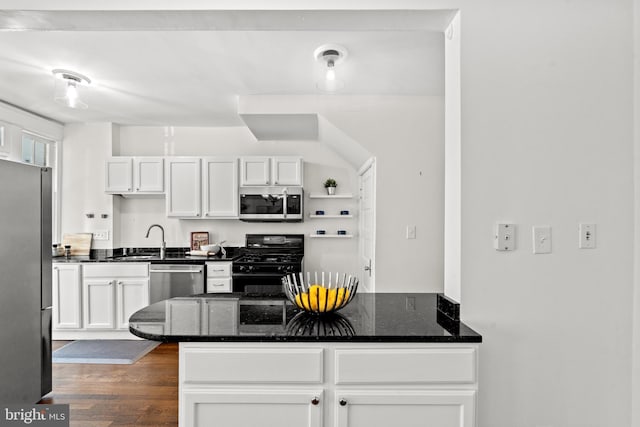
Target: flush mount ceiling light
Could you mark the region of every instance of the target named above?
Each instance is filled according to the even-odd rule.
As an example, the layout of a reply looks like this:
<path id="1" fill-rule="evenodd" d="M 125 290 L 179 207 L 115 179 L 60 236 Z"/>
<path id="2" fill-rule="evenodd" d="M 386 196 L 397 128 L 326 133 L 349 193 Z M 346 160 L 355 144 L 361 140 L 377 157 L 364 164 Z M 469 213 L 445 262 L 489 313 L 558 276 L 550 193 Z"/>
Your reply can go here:
<path id="1" fill-rule="evenodd" d="M 83 101 L 82 94 L 83 88 L 91 83 L 91 80 L 86 76 L 76 72 L 64 69 L 56 69 L 52 70 L 54 77 L 54 101 L 70 108 L 81 109 L 87 109 L 88 107 L 87 103 Z"/>
<path id="2" fill-rule="evenodd" d="M 346 58 L 348 54 L 347 50 L 342 46 L 334 44 L 326 44 L 317 48 L 314 52 L 314 58 L 322 64 L 322 77 L 318 80 L 316 85 L 318 89 L 328 92 L 334 92 L 344 87 L 344 81 L 338 78 L 336 74 L 336 66 L 343 62 Z"/>

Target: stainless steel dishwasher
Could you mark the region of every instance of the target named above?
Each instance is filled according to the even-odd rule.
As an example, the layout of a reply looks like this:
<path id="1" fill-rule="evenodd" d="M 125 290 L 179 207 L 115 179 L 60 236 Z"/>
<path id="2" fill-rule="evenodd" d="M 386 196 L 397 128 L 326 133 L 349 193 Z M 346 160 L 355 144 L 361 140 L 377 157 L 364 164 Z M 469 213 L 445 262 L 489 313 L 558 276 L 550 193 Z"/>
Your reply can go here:
<path id="1" fill-rule="evenodd" d="M 174 297 L 181 297 L 204 293 L 204 286 L 205 282 L 204 271 L 204 265 L 166 264 L 151 264 L 150 271 L 150 304 Z"/>

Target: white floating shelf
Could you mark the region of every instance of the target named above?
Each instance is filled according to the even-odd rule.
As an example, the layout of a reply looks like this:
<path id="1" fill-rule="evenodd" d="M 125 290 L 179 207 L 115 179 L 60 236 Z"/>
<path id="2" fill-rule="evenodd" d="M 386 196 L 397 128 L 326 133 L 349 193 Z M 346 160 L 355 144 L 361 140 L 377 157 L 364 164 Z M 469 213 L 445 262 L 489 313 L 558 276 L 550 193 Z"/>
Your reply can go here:
<path id="1" fill-rule="evenodd" d="M 309 198 L 314 199 L 348 199 L 353 198 L 353 194 L 337 194 L 333 195 L 323 194 L 309 194 Z"/>
<path id="2" fill-rule="evenodd" d="M 350 234 L 345 235 L 331 234 L 318 235 L 320 234 L 312 234 L 308 236 L 311 238 L 352 238 L 355 236 Z"/>
<path id="3" fill-rule="evenodd" d="M 322 215 L 310 214 L 309 217 L 315 219 L 329 218 L 333 219 L 342 218 L 353 218 L 353 215 L 349 214 L 350 215 Z"/>

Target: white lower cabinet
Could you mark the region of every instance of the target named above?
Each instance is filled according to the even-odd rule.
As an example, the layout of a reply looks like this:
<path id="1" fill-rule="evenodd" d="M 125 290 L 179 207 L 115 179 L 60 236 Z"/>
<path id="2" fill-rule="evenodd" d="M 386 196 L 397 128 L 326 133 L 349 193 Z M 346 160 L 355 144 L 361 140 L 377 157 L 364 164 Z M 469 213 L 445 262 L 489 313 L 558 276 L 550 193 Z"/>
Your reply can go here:
<path id="1" fill-rule="evenodd" d="M 343 390 L 337 389 L 334 405 L 337 410 L 335 427 L 388 427 L 400 424 L 404 427 L 475 427 L 474 421 L 476 392 L 472 390 L 376 390 Z"/>
<path id="2" fill-rule="evenodd" d="M 129 331 L 128 319 L 135 312 L 149 304 L 149 263 L 92 263 L 76 264 L 56 263 L 53 267 L 53 320 L 52 329 L 53 339 L 82 339 L 101 338 L 108 339 L 135 338 Z"/>
<path id="3" fill-rule="evenodd" d="M 53 299 L 52 310 L 52 329 L 78 329 L 82 327 L 82 317 L 81 264 L 74 264 L 60 263 L 53 266 L 52 283 L 52 295 Z"/>
<path id="4" fill-rule="evenodd" d="M 232 292 L 232 262 L 206 262 L 206 293 L 228 293 Z"/>
<path id="5" fill-rule="evenodd" d="M 235 427 L 249 427 L 259 425 L 345 427 L 476 427 L 477 371 L 477 344 L 319 343 L 180 343 L 180 398 L 180 427 L 219 425 Z"/>
<path id="6" fill-rule="evenodd" d="M 85 278 L 83 281 L 83 305 L 84 311 L 83 321 L 86 329 L 113 329 L 115 325 L 114 300 L 114 288 L 115 290 L 114 280 L 105 279 Z"/>
<path id="7" fill-rule="evenodd" d="M 129 326 L 129 319 L 132 314 L 141 309 L 149 305 L 149 290 L 150 283 L 149 279 L 132 279 L 119 279 L 116 283 L 116 329 L 128 330 Z"/>
<path id="8" fill-rule="evenodd" d="M 215 425 L 230 427 L 275 426 L 280 427 L 322 427 L 323 397 L 321 390 L 266 390 L 262 389 L 232 390 L 222 388 L 218 389 L 189 390 L 183 393 L 184 405 L 184 421 L 179 425 L 199 427 L 209 427 Z"/>

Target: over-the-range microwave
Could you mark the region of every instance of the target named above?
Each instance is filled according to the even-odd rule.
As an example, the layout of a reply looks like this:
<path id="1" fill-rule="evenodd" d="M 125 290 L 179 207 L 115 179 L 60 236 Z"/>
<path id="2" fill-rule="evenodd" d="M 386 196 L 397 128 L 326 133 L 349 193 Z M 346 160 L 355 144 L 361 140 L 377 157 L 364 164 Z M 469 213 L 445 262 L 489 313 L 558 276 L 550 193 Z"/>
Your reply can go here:
<path id="1" fill-rule="evenodd" d="M 240 187 L 240 198 L 239 219 L 243 221 L 258 222 L 299 222 L 303 221 L 303 187 Z"/>

